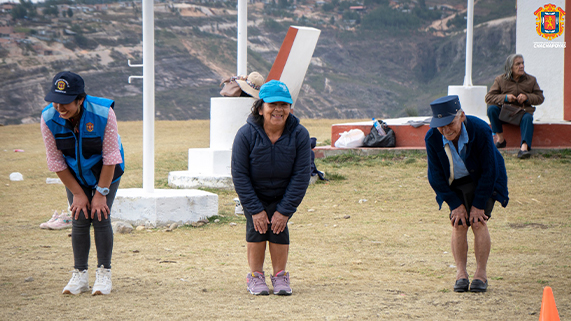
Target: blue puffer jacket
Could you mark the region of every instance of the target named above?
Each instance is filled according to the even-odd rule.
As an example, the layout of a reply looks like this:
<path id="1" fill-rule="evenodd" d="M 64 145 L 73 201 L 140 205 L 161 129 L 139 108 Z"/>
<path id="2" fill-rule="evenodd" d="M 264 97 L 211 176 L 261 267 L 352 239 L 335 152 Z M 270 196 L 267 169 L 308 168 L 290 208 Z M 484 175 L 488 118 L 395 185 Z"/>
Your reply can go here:
<path id="1" fill-rule="evenodd" d="M 509 201 L 506 170 L 503 157 L 494 145 L 491 130 L 488 124 L 475 116 L 466 116 L 465 126 L 468 134 L 469 140 L 467 145 L 465 165 L 473 181 L 477 183 L 473 206 L 479 209 L 484 209 L 487 201 L 490 197 L 499 202 L 505 208 Z M 450 164 L 443 145 L 442 134 L 435 128 L 431 128 L 426 134 L 425 139 L 428 161 L 428 181 L 436 193 L 436 199 L 440 207 L 444 201 L 448 204 L 451 210 L 460 206 L 462 202 L 451 189 L 448 183 L 450 175 Z"/>
<path id="2" fill-rule="evenodd" d="M 276 143 L 272 144 L 262 126 L 256 123 L 251 115 L 247 120 L 247 124 L 239 129 L 233 142 L 231 169 L 234 186 L 243 207 L 252 214 L 257 214 L 265 209 L 260 201 L 268 202 L 279 201 L 276 210 L 282 214 L 291 217 L 303 199 L 310 180 L 310 139 L 308 131 L 300 123 L 298 118 L 291 114 L 289 114 L 284 131 Z"/>

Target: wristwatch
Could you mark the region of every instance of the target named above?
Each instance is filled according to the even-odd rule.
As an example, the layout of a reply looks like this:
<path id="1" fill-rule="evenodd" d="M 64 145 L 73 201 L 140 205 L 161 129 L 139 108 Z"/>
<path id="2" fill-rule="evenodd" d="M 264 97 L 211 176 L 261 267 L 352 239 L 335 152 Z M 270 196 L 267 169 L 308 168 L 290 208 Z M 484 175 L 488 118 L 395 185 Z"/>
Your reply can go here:
<path id="1" fill-rule="evenodd" d="M 105 196 L 109 194 L 109 188 L 96 186 L 96 190 L 101 194 Z"/>

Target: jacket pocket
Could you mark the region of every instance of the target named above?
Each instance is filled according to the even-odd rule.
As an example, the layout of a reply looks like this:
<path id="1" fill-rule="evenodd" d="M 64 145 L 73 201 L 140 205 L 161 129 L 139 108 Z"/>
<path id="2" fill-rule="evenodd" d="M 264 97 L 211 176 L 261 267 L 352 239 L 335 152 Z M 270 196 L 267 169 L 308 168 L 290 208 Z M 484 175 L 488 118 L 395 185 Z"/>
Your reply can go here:
<path id="1" fill-rule="evenodd" d="M 82 141 L 82 153 L 84 158 L 87 159 L 91 158 L 94 155 L 101 155 L 102 153 L 102 139 L 99 137 L 96 137 L 92 138 L 83 138 Z"/>
<path id="2" fill-rule="evenodd" d="M 71 133 L 66 133 L 68 134 L 56 134 L 55 137 L 56 145 L 57 149 L 61 151 L 62 152 L 64 156 L 70 157 L 75 159 L 76 158 L 75 149 L 75 139 Z"/>

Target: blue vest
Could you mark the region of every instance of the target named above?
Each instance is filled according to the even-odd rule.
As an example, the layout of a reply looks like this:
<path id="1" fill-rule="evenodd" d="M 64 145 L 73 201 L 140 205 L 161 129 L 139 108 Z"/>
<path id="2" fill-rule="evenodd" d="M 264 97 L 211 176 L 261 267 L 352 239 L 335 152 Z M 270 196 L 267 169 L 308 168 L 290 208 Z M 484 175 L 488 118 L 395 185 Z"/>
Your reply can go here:
<path id="1" fill-rule="evenodd" d="M 80 185 L 93 188 L 97 185 L 103 164 L 102 157 L 102 148 L 105 129 L 107 124 L 109 109 L 114 106 L 114 101 L 109 99 L 90 96 L 86 96 L 82 108 L 83 109 L 78 126 L 79 132 L 75 134 L 71 123 L 59 117 L 59 113 L 52 104 L 48 105 L 42 112 L 42 116 L 46 124 L 54 136 L 58 150 L 62 151 L 66 162 L 72 173 Z M 118 181 L 124 171 L 124 153 L 120 137 L 117 132 L 120 151 L 123 162 L 115 166 L 115 170 L 113 178 L 113 182 Z"/>

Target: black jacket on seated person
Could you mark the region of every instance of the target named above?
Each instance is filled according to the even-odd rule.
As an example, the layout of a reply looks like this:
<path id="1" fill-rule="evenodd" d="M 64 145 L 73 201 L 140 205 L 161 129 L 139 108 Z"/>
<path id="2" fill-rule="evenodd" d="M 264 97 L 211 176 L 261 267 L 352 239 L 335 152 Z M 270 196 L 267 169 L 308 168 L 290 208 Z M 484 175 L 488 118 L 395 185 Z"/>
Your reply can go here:
<path id="1" fill-rule="evenodd" d="M 279 201 L 276 210 L 282 214 L 291 217 L 303 199 L 310 180 L 310 171 L 311 155 L 310 138 L 307 129 L 300 124 L 299 119 L 292 114 L 289 114 L 284 131 L 279 139 L 273 145 L 261 125 L 255 122 L 252 116 L 248 117 L 246 124 L 239 129 L 234 140 L 232 151 L 231 171 L 234 185 L 243 207 L 251 214 L 257 214 L 264 210 L 263 202 L 268 203 Z"/>

